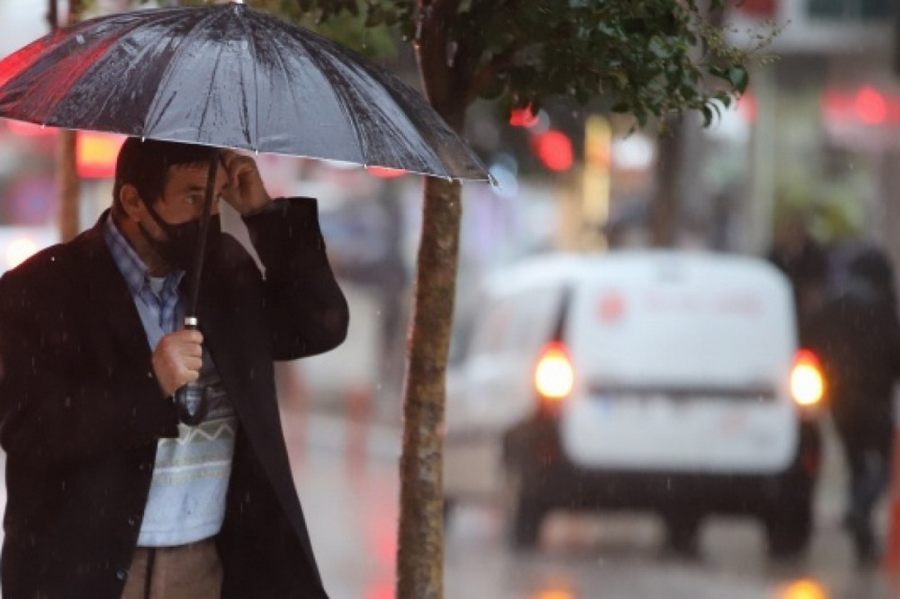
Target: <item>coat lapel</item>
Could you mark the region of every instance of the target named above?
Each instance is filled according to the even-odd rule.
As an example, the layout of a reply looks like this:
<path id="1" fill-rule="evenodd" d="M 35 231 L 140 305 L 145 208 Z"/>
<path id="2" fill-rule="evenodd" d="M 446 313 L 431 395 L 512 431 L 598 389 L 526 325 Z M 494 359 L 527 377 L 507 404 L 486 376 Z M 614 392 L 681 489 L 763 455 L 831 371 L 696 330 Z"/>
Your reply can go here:
<path id="1" fill-rule="evenodd" d="M 201 284 L 198 302 L 198 317 L 205 341 L 245 433 L 287 516 L 312 561 L 312 553 L 293 480 L 281 426 L 267 323 L 250 303 L 255 296 L 252 289 L 243 289 L 235 280 L 241 276 L 225 257 L 207 265 Z"/>
<path id="2" fill-rule="evenodd" d="M 79 258 L 82 263 L 77 272 L 84 273 L 92 312 L 96 314 L 105 322 L 116 345 L 115 351 L 125 351 L 130 359 L 150 363 L 151 353 L 147 338 L 133 299 L 124 278 L 116 265 L 108 248 L 103 233 L 103 228 L 109 215 L 108 209 L 100 218 L 95 226 L 80 236 L 75 242 L 79 249 Z"/>

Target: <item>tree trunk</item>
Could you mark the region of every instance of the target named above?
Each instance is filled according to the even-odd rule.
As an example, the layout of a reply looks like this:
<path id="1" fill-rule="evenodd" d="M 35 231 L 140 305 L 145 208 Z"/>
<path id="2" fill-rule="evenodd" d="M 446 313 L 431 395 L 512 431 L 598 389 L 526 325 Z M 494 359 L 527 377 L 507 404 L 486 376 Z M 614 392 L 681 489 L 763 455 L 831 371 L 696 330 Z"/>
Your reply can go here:
<path id="1" fill-rule="evenodd" d="M 77 132 L 69 130 L 61 130 L 58 137 L 57 160 L 57 181 L 59 196 L 59 205 L 58 222 L 60 237 L 63 242 L 73 239 L 80 231 L 79 213 L 80 181 L 77 172 L 77 157 L 76 153 L 77 139 Z M 75 24 L 80 16 L 81 4 L 80 0 L 71 0 L 69 4 L 69 24 Z M 53 0 L 49 13 L 48 18 L 57 20 L 59 12 L 56 4 L 58 0 Z M 52 23 L 51 28 L 56 29 L 56 24 Z"/>
<path id="2" fill-rule="evenodd" d="M 59 132 L 57 154 L 58 163 L 57 172 L 57 181 L 59 193 L 59 206 L 58 221 L 60 237 L 63 242 L 72 240 L 80 231 L 79 212 L 80 182 L 77 172 L 77 159 L 76 154 L 77 132 L 69 130 L 63 130 Z"/>
<path id="3" fill-rule="evenodd" d="M 451 331 L 457 267 L 461 215 L 460 184 L 429 177 L 425 182 L 423 226 L 419 251 L 407 374 L 404 397 L 404 436 L 401 463 L 401 505 L 398 560 L 398 599 L 440 599 L 443 595 L 443 530 L 442 433 L 445 397 L 445 376 Z"/>
<path id="4" fill-rule="evenodd" d="M 651 243 L 655 247 L 672 247 L 675 242 L 681 203 L 679 195 L 681 188 L 679 179 L 682 162 L 682 154 L 684 122 L 683 117 L 669 119 L 667 130 L 660 135 L 658 142 L 656 176 L 656 187 L 650 210 Z"/>
<path id="5" fill-rule="evenodd" d="M 442 477 L 445 377 L 452 327 L 462 209 L 460 183 L 428 177 L 424 186 L 423 220 L 417 266 L 404 395 L 404 436 L 401 463 L 401 498 L 397 570 L 397 599 L 443 599 L 443 486 Z M 458 10 L 459 0 L 420 0 L 416 47 L 420 73 L 429 102 L 454 130 L 461 133 L 463 127 L 469 83 L 459 61 L 449 60 L 447 31 Z"/>

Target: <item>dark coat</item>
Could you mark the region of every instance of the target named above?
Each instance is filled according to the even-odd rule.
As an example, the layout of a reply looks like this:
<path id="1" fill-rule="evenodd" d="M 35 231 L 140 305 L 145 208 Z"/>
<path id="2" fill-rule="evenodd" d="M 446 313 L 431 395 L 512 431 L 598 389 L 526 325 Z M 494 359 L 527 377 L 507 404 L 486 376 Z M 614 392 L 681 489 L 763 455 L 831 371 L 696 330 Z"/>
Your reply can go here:
<path id="1" fill-rule="evenodd" d="M 69 243 L 48 248 L 0 279 L 0 442 L 7 453 L 7 503 L 2 561 L 2 588 L 5 599 L 119 599 L 133 555 L 150 486 L 158 439 L 177 436 L 177 418 L 171 400 L 164 397 L 153 374 L 149 344 L 130 293 L 106 246 L 101 229 L 105 215 L 96 226 Z M 315 199 L 296 198 L 280 202 L 279 209 L 244 219 L 267 275 L 263 278 L 253 259 L 231 236 L 224 236 L 220 255 L 207 266 L 201 288 L 200 327 L 239 421 L 225 520 L 217 542 L 225 571 L 223 598 L 325 598 L 290 468 L 279 417 L 272 363 L 327 351 L 343 342 L 348 320 L 347 305 L 329 267 L 318 225 Z"/>
<path id="2" fill-rule="evenodd" d="M 893 436 L 893 386 L 900 376 L 900 325 L 893 289 L 893 277 L 888 260 L 874 251 L 867 251 L 854 259 L 848 268 L 846 279 L 837 291 L 828 299 L 812 322 L 808 344 L 822 360 L 827 382 L 827 396 L 837 429 L 844 443 L 851 447 L 873 447 L 888 456 Z"/>

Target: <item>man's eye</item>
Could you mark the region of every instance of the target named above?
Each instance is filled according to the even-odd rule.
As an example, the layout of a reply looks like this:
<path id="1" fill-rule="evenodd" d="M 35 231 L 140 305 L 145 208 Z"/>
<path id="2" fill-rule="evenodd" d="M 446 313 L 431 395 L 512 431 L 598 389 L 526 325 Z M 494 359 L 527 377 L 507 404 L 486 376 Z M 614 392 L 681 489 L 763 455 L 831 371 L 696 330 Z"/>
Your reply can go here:
<path id="1" fill-rule="evenodd" d="M 186 199 L 186 203 L 190 205 L 194 205 L 200 202 L 202 198 L 201 199 L 199 195 L 189 195 Z"/>

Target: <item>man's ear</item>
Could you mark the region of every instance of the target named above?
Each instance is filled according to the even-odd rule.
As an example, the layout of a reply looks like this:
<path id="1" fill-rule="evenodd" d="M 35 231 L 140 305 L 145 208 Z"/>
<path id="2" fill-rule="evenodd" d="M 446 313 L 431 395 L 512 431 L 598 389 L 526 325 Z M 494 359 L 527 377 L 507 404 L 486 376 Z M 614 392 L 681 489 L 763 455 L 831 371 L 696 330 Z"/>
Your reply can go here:
<path id="1" fill-rule="evenodd" d="M 119 191 L 119 198 L 120 204 L 126 217 L 134 221 L 140 221 L 145 208 L 136 187 L 130 184 L 123 184 Z"/>

